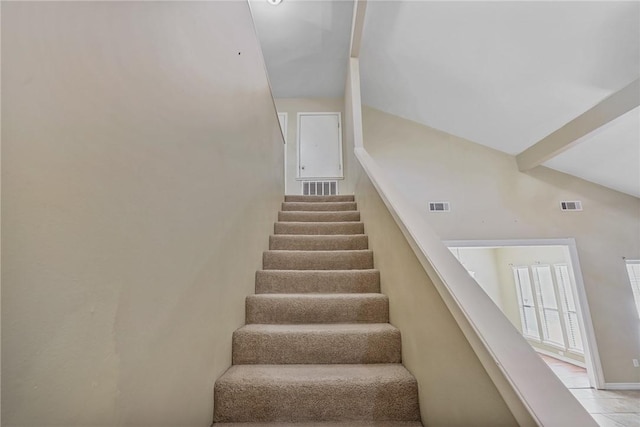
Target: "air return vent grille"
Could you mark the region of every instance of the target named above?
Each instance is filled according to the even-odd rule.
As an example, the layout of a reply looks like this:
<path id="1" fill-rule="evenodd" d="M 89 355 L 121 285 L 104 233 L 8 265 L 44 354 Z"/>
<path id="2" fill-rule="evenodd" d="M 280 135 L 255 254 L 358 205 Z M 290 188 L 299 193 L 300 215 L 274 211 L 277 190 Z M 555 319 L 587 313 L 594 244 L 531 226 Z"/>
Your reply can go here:
<path id="1" fill-rule="evenodd" d="M 561 210 L 564 211 L 582 211 L 582 206 L 581 201 L 562 201 L 561 204 Z"/>
<path id="2" fill-rule="evenodd" d="M 429 202 L 429 211 L 432 212 L 450 212 L 450 203 L 448 202 Z"/>
<path id="3" fill-rule="evenodd" d="M 302 195 L 338 195 L 338 181 L 302 181 Z"/>

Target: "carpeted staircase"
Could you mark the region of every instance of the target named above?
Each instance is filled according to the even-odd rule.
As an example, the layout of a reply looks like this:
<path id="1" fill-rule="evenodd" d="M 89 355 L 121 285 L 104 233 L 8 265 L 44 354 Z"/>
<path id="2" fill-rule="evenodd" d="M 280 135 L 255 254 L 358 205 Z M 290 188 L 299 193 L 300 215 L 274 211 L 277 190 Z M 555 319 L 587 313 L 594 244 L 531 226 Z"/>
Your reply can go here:
<path id="1" fill-rule="evenodd" d="M 304 426 L 409 427 L 421 426 L 416 379 L 401 365 L 401 332 L 389 323 L 388 298 L 380 293 L 380 273 L 373 268 L 373 258 L 353 196 L 286 196 L 269 244 L 270 250 L 263 255 L 263 269 L 256 273 L 256 294 L 246 298 L 246 325 L 233 333 L 233 366 L 216 381 L 214 396 L 216 426 L 276 426 L 294 423 Z"/>

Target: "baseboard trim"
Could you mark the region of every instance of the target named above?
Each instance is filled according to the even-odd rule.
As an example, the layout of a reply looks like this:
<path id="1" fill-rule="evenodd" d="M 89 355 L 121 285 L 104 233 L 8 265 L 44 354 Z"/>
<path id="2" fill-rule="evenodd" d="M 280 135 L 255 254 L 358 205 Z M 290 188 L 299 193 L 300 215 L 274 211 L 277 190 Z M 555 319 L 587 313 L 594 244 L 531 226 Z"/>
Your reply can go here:
<path id="1" fill-rule="evenodd" d="M 605 383 L 604 388 L 604 389 L 611 390 L 640 390 L 640 383 Z"/>

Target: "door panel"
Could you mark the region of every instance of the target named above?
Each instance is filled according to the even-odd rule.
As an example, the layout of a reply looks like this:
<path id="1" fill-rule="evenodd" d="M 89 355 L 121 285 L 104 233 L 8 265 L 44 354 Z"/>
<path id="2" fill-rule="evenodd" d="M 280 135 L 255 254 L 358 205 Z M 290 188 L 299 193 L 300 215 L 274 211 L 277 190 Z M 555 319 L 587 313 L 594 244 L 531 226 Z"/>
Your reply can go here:
<path id="1" fill-rule="evenodd" d="M 342 163 L 342 150 L 340 120 L 340 113 L 299 113 L 298 118 L 298 178 L 343 178 Z"/>

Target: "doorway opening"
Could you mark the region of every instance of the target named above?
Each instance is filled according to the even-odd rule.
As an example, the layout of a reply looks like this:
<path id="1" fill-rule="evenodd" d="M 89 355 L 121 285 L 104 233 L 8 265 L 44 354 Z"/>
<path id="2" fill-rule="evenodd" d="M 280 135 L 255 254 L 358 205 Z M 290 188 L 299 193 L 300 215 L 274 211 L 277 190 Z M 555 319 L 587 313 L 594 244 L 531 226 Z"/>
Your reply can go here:
<path id="1" fill-rule="evenodd" d="M 574 239 L 545 239 L 541 240 L 453 241 L 445 242 L 453 254 L 528 342 L 563 382 L 569 388 L 604 388 L 604 381 Z"/>

